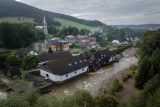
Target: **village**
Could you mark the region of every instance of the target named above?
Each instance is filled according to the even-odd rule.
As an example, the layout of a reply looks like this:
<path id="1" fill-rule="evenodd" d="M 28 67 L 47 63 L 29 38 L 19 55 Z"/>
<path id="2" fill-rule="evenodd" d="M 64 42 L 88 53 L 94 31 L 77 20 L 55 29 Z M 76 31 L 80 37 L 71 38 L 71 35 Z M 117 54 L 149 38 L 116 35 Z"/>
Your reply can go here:
<path id="1" fill-rule="evenodd" d="M 160 16 L 160 0 L 91 0 L 0 0 L 0 107 L 160 107 L 160 25 L 160 21 L 158 16 Z"/>
<path id="2" fill-rule="evenodd" d="M 57 84 L 64 84 L 68 81 L 85 74 L 92 72 L 96 72 L 103 67 L 108 65 L 119 61 L 122 56 L 120 54 L 122 51 L 132 46 L 132 43 L 130 43 L 126 41 L 122 42 L 122 43 L 117 40 L 113 40 L 111 43 L 110 48 L 101 47 L 97 42 L 95 37 L 94 37 L 90 35 L 79 35 L 75 36 L 71 35 L 67 35 L 64 40 L 58 37 L 52 37 L 54 38 L 47 39 L 42 42 L 35 43 L 31 44 L 32 45 L 27 48 L 23 48 L 19 50 L 15 53 L 16 57 L 20 60 L 22 64 L 26 63 L 26 67 L 23 67 L 16 64 L 10 64 L 8 67 L 6 76 L 2 74 L 0 79 L 1 83 L 2 90 L 6 92 L 14 91 L 27 92 L 32 90 L 36 90 L 40 93 L 44 94 L 49 92 L 53 90 Z M 37 29 L 42 29 L 44 34 L 44 35 L 48 35 L 47 24 L 47 23 L 44 16 L 43 25 L 44 26 L 36 26 Z M 24 62 L 23 63 L 24 59 L 29 62 Z M 122 48 L 117 48 L 120 47 Z M 29 59 L 30 56 L 30 61 Z"/>

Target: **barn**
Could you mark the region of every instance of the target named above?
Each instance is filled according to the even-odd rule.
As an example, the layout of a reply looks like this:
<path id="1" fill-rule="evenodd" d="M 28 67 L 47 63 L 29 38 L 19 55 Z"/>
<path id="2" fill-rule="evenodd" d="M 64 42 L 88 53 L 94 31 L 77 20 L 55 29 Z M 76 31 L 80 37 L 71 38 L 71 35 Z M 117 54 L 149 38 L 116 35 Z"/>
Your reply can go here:
<path id="1" fill-rule="evenodd" d="M 45 63 L 42 65 L 41 66 L 40 71 L 40 75 L 46 78 L 47 79 L 51 80 L 56 83 L 63 83 L 63 82 L 80 75 L 85 73 L 89 72 L 89 69 L 87 61 L 83 55 L 80 55 L 76 56 L 68 57 L 60 59 Z"/>

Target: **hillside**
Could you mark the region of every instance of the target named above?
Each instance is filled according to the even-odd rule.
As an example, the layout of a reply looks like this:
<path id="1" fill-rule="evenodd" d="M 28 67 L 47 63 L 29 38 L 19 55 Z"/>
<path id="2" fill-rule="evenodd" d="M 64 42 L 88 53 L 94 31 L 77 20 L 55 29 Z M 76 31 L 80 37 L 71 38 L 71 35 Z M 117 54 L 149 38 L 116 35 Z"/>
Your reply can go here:
<path id="1" fill-rule="evenodd" d="M 44 16 L 45 16 L 47 20 L 49 25 L 55 25 L 57 26 L 61 24 L 53 20 L 53 18 L 59 18 L 71 21 L 82 24 L 93 27 L 100 27 L 104 26 L 105 27 L 109 27 L 103 23 L 100 22 L 95 20 L 96 21 L 92 21 L 80 19 L 66 15 L 52 12 L 45 11 L 28 5 L 23 3 L 12 0 L 0 0 L 0 18 L 7 17 L 18 17 L 33 18 L 36 23 L 41 24 L 42 21 Z"/>
<path id="2" fill-rule="evenodd" d="M 156 30 L 160 28 L 160 24 L 142 24 L 140 25 L 113 25 L 113 27 L 121 28 L 125 28 L 136 29 L 145 29 L 152 30 Z"/>
<path id="3" fill-rule="evenodd" d="M 34 23 L 34 19 L 32 18 L 18 17 L 3 17 L 1 18 L 0 19 L 0 23 L 4 22 L 15 23 L 20 23 L 25 22 Z"/>
<path id="4" fill-rule="evenodd" d="M 54 18 L 55 21 L 60 22 L 61 26 L 60 28 L 59 26 L 60 29 L 64 27 L 69 27 L 70 26 L 75 27 L 79 29 L 86 29 L 94 31 L 98 29 L 99 28 L 89 26 L 84 24 L 79 23 L 72 21 L 64 19 L 58 18 Z"/>

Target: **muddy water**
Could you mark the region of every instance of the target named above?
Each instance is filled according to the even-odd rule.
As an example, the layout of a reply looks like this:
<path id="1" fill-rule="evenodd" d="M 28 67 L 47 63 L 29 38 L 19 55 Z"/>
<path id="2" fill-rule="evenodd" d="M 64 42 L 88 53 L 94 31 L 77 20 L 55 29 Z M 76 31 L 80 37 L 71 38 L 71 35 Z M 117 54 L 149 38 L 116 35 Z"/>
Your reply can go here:
<path id="1" fill-rule="evenodd" d="M 57 86 L 51 94 L 52 95 L 68 95 L 73 93 L 77 91 L 78 90 L 85 90 L 89 91 L 92 95 L 96 95 L 98 91 L 102 88 L 102 85 L 107 83 L 112 80 L 115 76 L 117 76 L 121 73 L 123 73 L 125 69 L 129 68 L 131 65 L 136 64 L 137 64 L 138 60 L 139 59 L 135 58 L 136 49 L 134 47 L 123 52 L 123 56 L 121 60 L 117 63 L 112 64 L 102 68 L 96 72 L 82 75 L 81 76 L 64 83 L 64 84 Z"/>

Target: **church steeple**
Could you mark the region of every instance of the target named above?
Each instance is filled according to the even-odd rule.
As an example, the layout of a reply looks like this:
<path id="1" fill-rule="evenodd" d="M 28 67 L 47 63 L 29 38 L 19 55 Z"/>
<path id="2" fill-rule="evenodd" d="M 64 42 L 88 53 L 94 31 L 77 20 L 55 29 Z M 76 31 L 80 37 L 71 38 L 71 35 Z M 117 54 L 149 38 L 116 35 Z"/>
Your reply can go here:
<path id="1" fill-rule="evenodd" d="M 48 34 L 47 24 L 46 19 L 44 15 L 43 24 L 43 31 L 45 35 L 49 35 Z"/>

